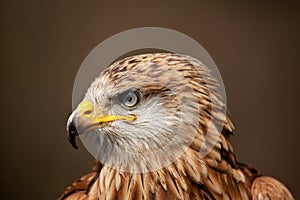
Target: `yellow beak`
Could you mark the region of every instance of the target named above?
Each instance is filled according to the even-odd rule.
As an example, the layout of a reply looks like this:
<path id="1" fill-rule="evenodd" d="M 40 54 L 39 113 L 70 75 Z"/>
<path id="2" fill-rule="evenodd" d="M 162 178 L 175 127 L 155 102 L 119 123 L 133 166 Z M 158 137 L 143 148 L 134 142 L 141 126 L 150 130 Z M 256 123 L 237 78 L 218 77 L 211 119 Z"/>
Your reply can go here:
<path id="1" fill-rule="evenodd" d="M 79 114 L 79 115 L 90 120 L 96 124 L 100 124 L 110 122 L 117 120 L 128 120 L 132 121 L 136 119 L 137 118 L 133 115 L 125 116 L 118 116 L 120 115 L 112 116 L 108 115 L 100 116 L 94 116 L 93 112 L 94 110 L 93 104 L 88 100 L 84 100 L 79 104 L 77 109 Z"/>
<path id="2" fill-rule="evenodd" d="M 134 115 L 129 115 L 125 116 L 115 115 L 112 116 L 108 115 L 99 116 L 95 116 L 94 111 L 94 107 L 92 103 L 88 100 L 85 100 L 80 103 L 76 109 L 70 116 L 68 120 L 67 127 L 68 137 L 69 141 L 74 148 L 76 149 L 78 148 L 75 141 L 75 137 L 79 134 L 78 133 L 84 133 L 86 129 L 87 130 L 92 127 L 98 127 L 105 124 L 105 123 L 112 122 L 118 120 L 125 120 L 132 121 L 136 120 L 136 116 Z"/>

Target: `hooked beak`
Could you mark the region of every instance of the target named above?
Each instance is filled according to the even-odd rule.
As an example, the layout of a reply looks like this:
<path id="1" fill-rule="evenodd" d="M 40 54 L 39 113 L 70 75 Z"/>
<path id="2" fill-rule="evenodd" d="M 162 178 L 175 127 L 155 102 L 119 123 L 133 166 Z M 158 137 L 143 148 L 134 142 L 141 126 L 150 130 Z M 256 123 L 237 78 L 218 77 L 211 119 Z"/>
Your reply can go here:
<path id="1" fill-rule="evenodd" d="M 79 135 L 78 134 L 74 121 L 74 118 L 70 119 L 69 117 L 69 120 L 67 121 L 71 120 L 69 123 L 68 121 L 67 130 L 67 135 L 69 143 L 71 144 L 73 148 L 78 149 L 78 147 L 76 143 L 75 137 Z M 70 117 L 72 117 L 72 113 L 71 115 Z"/>
<path id="2" fill-rule="evenodd" d="M 105 126 L 110 122 L 112 122 L 118 120 L 127 120 L 132 121 L 136 120 L 136 116 L 134 115 L 123 116 L 115 115 L 112 116 L 108 115 L 99 116 L 94 112 L 94 108 L 93 104 L 89 101 L 87 100 L 83 100 L 78 106 L 75 110 L 70 116 L 67 123 L 67 136 L 69 141 L 73 148 L 78 149 L 75 138 L 80 134 L 86 133 L 97 129 L 97 128 L 101 128 Z"/>

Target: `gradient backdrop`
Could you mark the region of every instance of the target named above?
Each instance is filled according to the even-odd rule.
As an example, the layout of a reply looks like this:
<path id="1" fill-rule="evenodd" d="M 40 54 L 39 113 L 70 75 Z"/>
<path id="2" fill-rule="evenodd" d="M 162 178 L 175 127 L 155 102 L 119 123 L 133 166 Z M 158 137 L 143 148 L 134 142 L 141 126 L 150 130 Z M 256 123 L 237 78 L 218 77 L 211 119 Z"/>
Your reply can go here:
<path id="1" fill-rule="evenodd" d="M 232 140 L 239 160 L 256 166 L 262 173 L 276 177 L 288 186 L 294 195 L 299 198 L 300 170 L 300 128 L 299 49 L 299 21 L 300 5 L 294 1 L 288 1 L 264 3 L 251 3 L 203 1 L 115 1 L 1 1 L 1 84 L 1 143 L 0 147 L 1 157 L 1 199 L 56 199 L 68 184 L 91 169 L 94 158 L 80 145 L 78 152 L 70 147 L 66 139 L 65 122 L 71 110 L 72 89 L 77 70 L 85 57 L 95 46 L 108 37 L 125 30 L 143 26 L 156 26 L 174 29 L 189 35 L 203 45 L 215 61 L 223 77 L 227 92 L 228 104 L 232 118 L 236 126 L 235 136 Z"/>

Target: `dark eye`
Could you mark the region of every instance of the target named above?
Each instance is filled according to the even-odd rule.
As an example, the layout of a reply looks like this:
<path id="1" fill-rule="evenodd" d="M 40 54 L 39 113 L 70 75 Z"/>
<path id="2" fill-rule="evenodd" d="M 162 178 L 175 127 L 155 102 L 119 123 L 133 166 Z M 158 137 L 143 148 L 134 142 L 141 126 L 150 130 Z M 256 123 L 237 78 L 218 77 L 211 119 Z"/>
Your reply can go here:
<path id="1" fill-rule="evenodd" d="M 133 91 L 127 91 L 121 94 L 121 99 L 120 99 L 123 104 L 128 107 L 132 107 L 136 105 L 137 105 L 137 104 L 139 101 L 139 94 L 138 96 L 137 92 Z"/>

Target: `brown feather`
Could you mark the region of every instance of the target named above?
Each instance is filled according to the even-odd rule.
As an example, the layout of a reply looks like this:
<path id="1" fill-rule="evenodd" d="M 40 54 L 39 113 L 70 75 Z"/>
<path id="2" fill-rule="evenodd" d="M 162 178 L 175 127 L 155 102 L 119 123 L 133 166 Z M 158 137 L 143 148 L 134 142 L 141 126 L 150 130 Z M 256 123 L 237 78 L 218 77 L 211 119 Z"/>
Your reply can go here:
<path id="1" fill-rule="evenodd" d="M 192 131 L 196 132 L 191 144 L 183 154 L 174 162 L 163 168 L 143 173 L 131 173 L 112 168 L 104 164 L 103 166 L 97 161 L 92 172 L 84 176 L 67 187 L 59 199 L 88 199 L 92 200 L 101 199 L 122 199 L 126 200 L 139 199 L 153 200 L 180 199 L 223 199 L 227 200 L 250 199 L 258 200 L 265 199 L 278 199 L 289 200 L 293 199 L 292 195 L 283 184 L 273 178 L 267 177 L 262 177 L 254 168 L 237 162 L 229 138 L 232 134 L 234 127 L 229 117 L 221 112 L 224 106 L 219 96 L 216 92 L 218 84 L 211 74 L 209 68 L 205 66 L 194 58 L 182 55 L 163 53 L 148 54 L 129 57 L 119 61 L 110 66 L 103 74 L 107 76 L 106 79 L 113 82 L 121 78 L 128 71 L 140 67 L 141 75 L 144 73 L 156 74 L 156 76 L 169 80 L 171 77 L 163 77 L 167 68 L 158 68 L 161 70 L 147 71 L 152 69 L 146 67 L 148 63 L 155 63 L 158 67 L 165 66 L 169 66 L 179 71 L 190 84 L 199 104 L 199 125 L 189 126 L 186 130 L 187 134 Z M 211 145 L 214 146 L 205 158 L 199 158 L 199 150 L 203 148 L 207 148 Z M 223 128 L 220 132 L 216 129 L 211 133 L 207 133 L 210 126 L 215 127 L 222 122 L 225 117 Z M 162 89 L 150 84 L 148 90 L 155 91 L 159 91 Z M 158 163 L 166 158 L 160 157 L 153 161 L 153 163 Z M 212 122 L 212 115 L 216 117 L 216 122 Z M 212 110 L 213 102 L 215 105 L 216 110 Z M 199 71 L 197 71 L 195 66 L 199 67 Z M 142 168 L 147 169 L 148 165 Z M 171 103 L 167 106 L 172 107 Z"/>
<path id="2" fill-rule="evenodd" d="M 286 187 L 276 179 L 269 177 L 263 176 L 255 179 L 253 183 L 251 188 L 251 192 L 253 197 L 253 200 L 270 200 L 268 199 L 275 200 L 289 200 L 293 199 L 292 195 Z"/>

